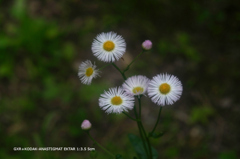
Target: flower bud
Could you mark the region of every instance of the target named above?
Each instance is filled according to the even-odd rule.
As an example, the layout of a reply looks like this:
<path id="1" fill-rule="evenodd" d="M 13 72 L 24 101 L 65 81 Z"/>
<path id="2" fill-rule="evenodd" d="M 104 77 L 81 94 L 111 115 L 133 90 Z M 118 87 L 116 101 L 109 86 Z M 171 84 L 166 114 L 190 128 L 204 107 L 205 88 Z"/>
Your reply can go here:
<path id="1" fill-rule="evenodd" d="M 81 127 L 83 130 L 87 130 L 91 129 L 91 124 L 89 120 L 84 120 L 81 125 Z"/>
<path id="2" fill-rule="evenodd" d="M 142 48 L 145 50 L 150 50 L 152 47 L 152 42 L 149 40 L 145 40 L 142 44 Z"/>

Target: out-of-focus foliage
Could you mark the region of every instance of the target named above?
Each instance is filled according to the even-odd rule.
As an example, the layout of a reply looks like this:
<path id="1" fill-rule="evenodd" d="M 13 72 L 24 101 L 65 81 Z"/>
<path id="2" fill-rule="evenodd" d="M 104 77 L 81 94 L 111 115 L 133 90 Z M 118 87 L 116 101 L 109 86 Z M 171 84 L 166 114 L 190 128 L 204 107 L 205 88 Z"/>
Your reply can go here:
<path id="1" fill-rule="evenodd" d="M 182 81 L 184 90 L 181 99 L 175 105 L 164 107 L 157 132 L 165 132 L 161 138 L 151 138 L 151 142 L 159 154 L 159 158 L 178 159 L 204 159 L 208 158 L 233 159 L 240 157 L 239 115 L 240 109 L 239 105 L 240 55 L 240 31 L 240 5 L 239 1 L 219 0 L 199 1 L 157 0 L 144 1 L 128 0 L 116 1 L 110 0 L 104 1 L 58 0 L 0 0 L 0 144 L 0 158 L 8 159 L 55 158 L 107 158 L 107 154 L 100 150 L 86 135 L 80 128 L 81 122 L 87 118 L 92 122 L 92 136 L 108 149 L 115 154 L 121 154 L 123 158 L 134 158 L 134 148 L 128 140 L 128 133 L 136 134 L 137 130 L 136 124 L 122 115 L 106 115 L 98 106 L 98 97 L 105 89 L 121 85 L 123 81 L 118 73 L 110 66 L 102 70 L 101 78 L 94 79 L 92 85 L 88 86 L 81 84 L 77 76 L 78 67 L 81 62 L 87 59 L 95 61 L 98 67 L 104 66 L 91 54 L 91 46 L 93 38 L 98 34 L 102 32 L 114 31 L 123 36 L 127 43 L 127 51 L 123 59 L 117 63 L 123 69 L 141 50 L 141 43 L 148 38 L 153 42 L 153 50 L 144 54 L 131 67 L 127 75 L 143 74 L 150 78 L 159 73 L 167 72 L 176 75 Z M 13 151 L 13 147 L 90 147 L 95 148 L 97 152 L 57 151 L 40 152 L 36 151 Z M 149 132 L 154 125 L 159 107 L 155 106 L 146 96 L 143 107 L 143 120 Z"/>

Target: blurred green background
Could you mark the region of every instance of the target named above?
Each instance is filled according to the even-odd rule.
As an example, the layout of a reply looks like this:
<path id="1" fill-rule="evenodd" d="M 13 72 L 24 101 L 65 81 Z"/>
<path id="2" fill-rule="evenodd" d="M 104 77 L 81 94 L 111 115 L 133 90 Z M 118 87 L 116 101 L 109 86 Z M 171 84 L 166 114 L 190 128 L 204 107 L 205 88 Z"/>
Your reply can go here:
<path id="1" fill-rule="evenodd" d="M 98 106 L 98 96 L 110 87 L 120 86 L 123 81 L 119 73 L 111 66 L 102 70 L 101 77 L 94 80 L 90 86 L 82 85 L 77 75 L 79 63 L 88 59 L 96 62 L 98 68 L 104 65 L 92 55 L 91 46 L 93 39 L 98 33 L 113 31 L 123 36 L 127 43 L 127 51 L 123 60 L 116 62 L 119 67 L 124 68 L 141 50 L 141 43 L 148 38 L 153 41 L 153 50 L 142 55 L 127 73 L 128 77 L 132 75 L 141 74 L 151 78 L 157 74 L 166 72 L 176 75 L 182 81 L 184 90 L 181 99 L 172 106 L 164 107 L 157 131 L 165 131 L 164 137 L 156 140 L 152 139 L 151 143 L 159 153 L 159 158 L 176 159 L 235 159 L 240 158 L 240 130 L 239 126 L 240 120 L 239 90 L 240 69 L 240 5 L 239 1 L 219 0 L 187 1 L 171 0 L 151 0 L 147 1 L 127 0 L 116 1 L 112 0 L 101 1 L 65 0 L 0 0 L 0 159 L 29 159 L 33 158 L 40 159 L 54 158 L 82 159 L 93 158 L 95 154 L 88 152 L 65 152 L 13 151 L 13 147 L 91 147 L 96 149 L 98 158 L 109 158 L 105 152 L 95 145 L 80 128 L 81 122 L 85 119 L 89 119 L 93 126 L 91 133 L 94 138 L 115 154 L 122 154 L 124 158 L 131 158 L 135 155 L 134 150 L 127 138 L 128 133 L 138 134 L 137 125 L 124 115 L 106 114 Z M 143 122 L 149 132 L 153 128 L 159 108 L 146 97 L 143 97 Z"/>

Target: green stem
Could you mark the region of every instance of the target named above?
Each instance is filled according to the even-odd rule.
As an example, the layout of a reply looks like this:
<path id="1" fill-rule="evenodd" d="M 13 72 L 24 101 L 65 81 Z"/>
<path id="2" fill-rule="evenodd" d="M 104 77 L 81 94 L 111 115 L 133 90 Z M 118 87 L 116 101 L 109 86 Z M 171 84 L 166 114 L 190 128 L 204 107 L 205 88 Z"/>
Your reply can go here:
<path id="1" fill-rule="evenodd" d="M 160 110 L 159 111 L 157 120 L 153 129 L 151 132 L 151 134 L 153 134 L 159 122 L 162 108 L 162 106 L 160 106 Z"/>
<path id="2" fill-rule="evenodd" d="M 125 112 L 121 112 L 131 119 L 135 121 L 139 121 L 140 120 L 136 119 L 133 118 Z"/>
<path id="3" fill-rule="evenodd" d="M 152 159 L 153 158 L 152 153 L 152 151 L 150 141 L 143 126 L 141 122 L 140 124 L 140 128 L 141 127 L 145 138 L 146 138 L 147 143 L 150 154 L 150 159 Z"/>
<path id="4" fill-rule="evenodd" d="M 147 157 L 149 155 L 148 152 L 148 151 L 144 138 L 142 130 L 140 125 L 141 119 L 138 118 L 137 109 L 136 111 L 136 106 L 134 106 L 134 110 L 136 118 L 140 120 L 138 121 L 137 122 L 137 123 L 140 135 L 141 139 L 142 140 L 145 151 L 147 153 Z"/>
<path id="5" fill-rule="evenodd" d="M 112 64 L 121 74 L 125 81 L 127 79 L 124 73 L 125 72 L 122 72 L 113 62 Z"/>
<path id="6" fill-rule="evenodd" d="M 90 134 L 88 133 L 90 132 L 86 132 L 93 142 L 96 144 L 103 150 L 111 156 L 115 158 L 115 156 L 101 145 L 95 140 L 94 140 Z"/>
<path id="7" fill-rule="evenodd" d="M 143 132 L 143 134 L 146 139 L 149 151 L 150 157 L 150 159 L 154 158 L 152 156 L 152 151 L 150 142 L 145 130 L 142 123 L 141 118 L 139 124 L 140 122 L 140 126 Z M 141 97 L 138 97 L 139 107 L 140 110 L 141 108 Z"/>
<path id="8" fill-rule="evenodd" d="M 138 114 L 136 108 L 136 106 L 134 106 L 134 109 L 135 115 L 137 119 L 137 123 L 138 127 L 142 142 L 143 142 L 143 144 L 145 151 L 147 154 L 148 157 L 149 155 L 149 153 L 147 147 L 148 146 L 150 153 L 150 159 L 152 159 L 152 155 L 151 146 L 148 138 L 146 134 L 146 131 L 145 131 L 141 121 L 141 119 L 139 119 Z M 143 51 L 128 65 L 127 69 L 126 69 L 123 71 L 121 71 L 113 62 L 112 64 L 121 74 L 124 80 L 126 80 L 125 72 L 129 69 L 130 65 L 143 53 Z M 141 106 L 141 101 L 139 98 L 139 102 Z M 147 142 L 147 143 L 146 145 L 145 138 Z"/>
<path id="9" fill-rule="evenodd" d="M 112 64 L 110 62 L 109 64 L 102 66 L 99 70 L 99 71 Z"/>
<path id="10" fill-rule="evenodd" d="M 143 49 L 142 52 L 136 56 L 126 68 L 123 72 L 124 74 L 128 69 L 129 71 L 130 66 L 135 62 L 135 60 L 139 58 L 140 55 L 141 57 L 141 55 L 144 51 Z"/>
<path id="11" fill-rule="evenodd" d="M 141 96 L 137 96 L 139 104 L 139 118 L 141 121 L 141 104 L 140 99 L 141 101 Z"/>

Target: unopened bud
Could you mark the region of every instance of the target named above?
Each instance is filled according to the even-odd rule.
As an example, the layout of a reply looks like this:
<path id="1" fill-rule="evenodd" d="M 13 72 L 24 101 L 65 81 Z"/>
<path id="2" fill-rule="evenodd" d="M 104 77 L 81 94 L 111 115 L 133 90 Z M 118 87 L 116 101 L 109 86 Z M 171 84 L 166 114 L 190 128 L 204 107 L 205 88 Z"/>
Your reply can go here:
<path id="1" fill-rule="evenodd" d="M 152 47 L 152 42 L 149 40 L 145 40 L 142 44 L 142 48 L 145 50 L 150 50 Z"/>
<path id="2" fill-rule="evenodd" d="M 89 120 L 84 120 L 81 125 L 81 127 L 83 130 L 87 130 L 91 129 L 91 124 Z"/>

